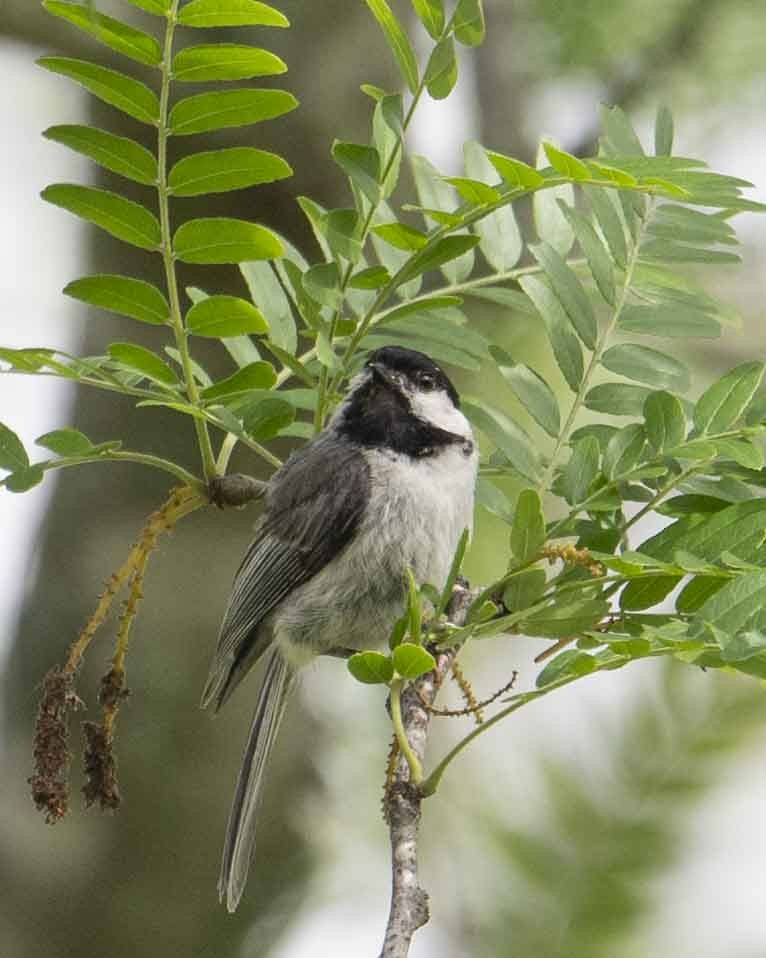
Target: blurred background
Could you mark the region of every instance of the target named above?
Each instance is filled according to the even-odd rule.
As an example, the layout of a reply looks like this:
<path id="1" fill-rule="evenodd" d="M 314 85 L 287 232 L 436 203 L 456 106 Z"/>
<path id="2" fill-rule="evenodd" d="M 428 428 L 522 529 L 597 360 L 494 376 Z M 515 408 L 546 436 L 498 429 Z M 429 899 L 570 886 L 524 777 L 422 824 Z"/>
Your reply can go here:
<path id="1" fill-rule="evenodd" d="M 231 578 L 249 538 L 256 511 L 195 514 L 153 555 L 127 669 L 132 694 L 119 716 L 117 745 L 124 804 L 115 817 L 81 809 L 79 767 L 74 769 L 72 813 L 54 829 L 45 825 L 27 795 L 38 681 L 64 654 L 149 513 L 166 497 L 166 480 L 137 466 L 105 464 L 57 474 L 25 496 L 0 495 L 4 561 L 0 565 L 1 687 L 0 952 L 4 957 L 237 958 L 376 955 L 387 911 L 389 878 L 387 835 L 379 813 L 388 732 L 382 697 L 352 682 L 337 661 L 309 669 L 283 730 L 260 822 L 257 863 L 238 914 L 227 916 L 215 894 L 220 844 L 256 689 L 253 680 L 214 723 L 197 705 Z M 565 689 L 487 735 L 447 775 L 440 794 L 425 805 L 421 878 L 432 897 L 432 922 L 415 937 L 414 958 L 603 958 L 674 954 L 675 958 L 756 958 L 766 955 L 763 909 L 766 700 L 755 681 L 644 664 Z M 760 0 L 536 0 L 486 0 L 488 42 L 462 61 L 462 85 L 448 102 L 423 109 L 410 145 L 448 172 L 459 171 L 461 142 L 468 137 L 530 162 L 543 133 L 574 153 L 592 150 L 599 102 L 623 105 L 647 141 L 657 103 L 668 103 L 677 117 L 677 151 L 758 183 L 754 198 L 765 199 L 764 12 Z M 0 150 L 2 346 L 51 346 L 91 355 L 129 335 L 157 345 L 159 332 L 66 301 L 59 291 L 70 278 L 98 271 L 150 276 L 157 262 L 39 201 L 38 192 L 51 180 L 112 184 L 111 178 L 38 135 L 53 123 L 92 122 L 140 139 L 148 130 L 33 65 L 40 53 L 109 58 L 29 0 L 0 1 L 0 82 L 5 149 Z M 240 213 L 273 225 L 316 256 L 293 196 L 305 193 L 327 205 L 347 205 L 342 176 L 328 159 L 332 139 L 366 140 L 371 109 L 359 83 L 394 84 L 389 56 L 363 3 L 280 1 L 294 28 L 257 37 L 289 62 L 288 84 L 303 106 L 285 119 L 214 139 L 261 145 L 284 154 L 297 174 L 280 186 L 209 198 L 207 213 Z M 0 416 L 29 444 L 43 432 L 71 424 L 98 442 L 122 436 L 128 445 L 196 464 L 191 428 L 161 411 L 135 411 L 124 399 L 78 392 L 46 380 L 1 377 Z M 737 218 L 745 263 L 726 272 L 705 271 L 711 290 L 741 312 L 742 329 L 691 353 L 702 384 L 723 368 L 763 353 L 764 228 L 749 214 Z M 518 668 L 525 686 L 535 679 L 531 659 L 538 647 L 517 638 L 471 649 L 464 664 L 481 698 Z M 482 513 L 466 572 L 477 583 L 503 568 L 507 527 Z M 519 316 L 484 309 L 476 323 L 502 324 L 506 343 L 521 360 L 545 361 L 541 335 Z M 92 649 L 77 687 L 94 715 L 96 683 L 111 652 L 109 626 Z M 234 271 L 207 268 L 206 287 L 241 291 Z M 101 1 L 98 8 L 148 27 L 154 21 L 123 3 Z M 481 389 L 523 419 L 508 390 L 484 377 Z M 444 721 L 433 737 L 433 755 L 462 730 Z M 234 468 L 257 473 L 255 458 L 241 452 Z M 176 216 L 191 216 L 199 200 L 176 201 Z M 461 391 L 481 388 L 469 375 L 456 376 Z M 204 357 L 217 372 L 227 368 L 224 354 Z"/>

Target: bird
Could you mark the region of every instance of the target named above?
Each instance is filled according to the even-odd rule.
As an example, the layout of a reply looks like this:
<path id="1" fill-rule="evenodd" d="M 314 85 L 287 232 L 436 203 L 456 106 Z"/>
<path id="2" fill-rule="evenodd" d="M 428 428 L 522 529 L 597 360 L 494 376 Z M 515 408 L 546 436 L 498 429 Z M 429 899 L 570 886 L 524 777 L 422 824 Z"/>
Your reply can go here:
<path id="1" fill-rule="evenodd" d="M 271 478 L 253 540 L 236 573 L 202 700 L 203 707 L 221 708 L 257 661 L 268 656 L 228 820 L 218 887 L 219 900 L 233 913 L 241 900 L 255 847 L 255 823 L 268 758 L 299 671 L 318 655 L 342 649 L 359 650 L 383 646 L 406 606 L 408 568 L 418 583 L 443 588 L 461 535 L 472 526 L 478 451 L 470 423 L 460 409 L 459 395 L 444 370 L 425 353 L 391 344 L 371 352 L 324 429 L 286 461 Z"/>

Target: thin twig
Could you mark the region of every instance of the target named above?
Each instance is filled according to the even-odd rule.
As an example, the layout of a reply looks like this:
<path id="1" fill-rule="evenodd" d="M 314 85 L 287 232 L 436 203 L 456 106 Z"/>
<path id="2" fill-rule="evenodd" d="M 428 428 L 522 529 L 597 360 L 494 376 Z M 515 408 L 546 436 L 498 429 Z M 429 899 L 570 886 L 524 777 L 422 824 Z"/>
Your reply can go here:
<path id="1" fill-rule="evenodd" d="M 417 787 L 410 780 L 410 767 L 400 753 L 384 803 L 385 816 L 389 826 L 392 860 L 392 889 L 390 911 L 380 958 L 406 958 L 413 935 L 429 919 L 428 896 L 418 881 L 418 835 L 422 797 Z M 436 669 L 422 676 L 405 688 L 401 695 L 402 727 L 411 751 L 422 765 L 424 759 L 431 716 L 426 706 L 431 706 L 440 687 L 451 668 L 457 649 L 435 651 Z M 457 625 L 464 624 L 468 608 L 477 593 L 456 585 L 448 612 L 449 621 Z"/>

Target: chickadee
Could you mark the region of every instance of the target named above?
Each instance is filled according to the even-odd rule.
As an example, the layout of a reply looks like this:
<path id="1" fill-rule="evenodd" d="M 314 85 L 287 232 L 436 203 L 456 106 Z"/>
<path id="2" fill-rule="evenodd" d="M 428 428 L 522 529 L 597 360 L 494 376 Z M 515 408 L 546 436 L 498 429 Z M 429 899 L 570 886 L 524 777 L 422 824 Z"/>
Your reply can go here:
<path id="1" fill-rule="evenodd" d="M 424 353 L 392 345 L 373 352 L 325 429 L 277 470 L 268 487 L 264 512 L 256 527 L 256 535 L 236 575 L 202 702 L 218 711 L 260 657 L 270 652 L 228 821 L 218 892 L 233 913 L 242 895 L 254 847 L 255 820 L 266 764 L 299 669 L 315 656 L 342 647 L 362 649 L 383 645 L 406 605 L 406 567 L 411 568 L 417 581 L 443 587 L 462 531 L 471 528 L 478 455 L 469 422 L 459 410 L 459 395 L 442 369 Z"/>

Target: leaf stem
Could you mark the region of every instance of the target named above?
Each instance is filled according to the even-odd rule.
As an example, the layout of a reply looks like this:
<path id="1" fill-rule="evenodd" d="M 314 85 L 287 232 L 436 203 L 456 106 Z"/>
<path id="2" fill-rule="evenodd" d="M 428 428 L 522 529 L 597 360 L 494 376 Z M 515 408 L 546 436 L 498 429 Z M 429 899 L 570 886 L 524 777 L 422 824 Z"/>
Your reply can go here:
<path id="1" fill-rule="evenodd" d="M 175 266 L 169 210 L 169 195 L 167 177 L 168 110 L 171 79 L 171 65 L 174 35 L 180 0 L 172 0 L 167 16 L 161 74 L 160 105 L 158 123 L 158 177 L 157 186 L 161 231 L 161 247 L 170 304 L 170 321 L 181 362 L 186 392 L 190 402 L 195 405 L 199 404 L 199 393 L 193 372 L 188 346 L 186 329 L 183 322 Z M 207 424 L 195 418 L 194 423 L 200 450 L 205 477 L 208 481 L 216 476 L 216 465 Z"/>
<path id="2" fill-rule="evenodd" d="M 610 320 L 601 331 L 564 425 L 557 439 L 547 467 L 540 483 L 540 489 L 548 489 L 559 454 L 568 441 L 577 416 L 581 409 L 593 376 L 600 363 L 610 338 L 616 327 L 626 304 L 636 266 L 639 258 L 642 240 L 653 209 L 652 201 L 648 201 L 646 214 L 642 220 L 638 235 L 635 240 L 625 271 L 622 286 Z"/>
<path id="3" fill-rule="evenodd" d="M 421 762 L 411 747 L 404 728 L 401 707 L 401 695 L 406 680 L 397 677 L 390 684 L 390 702 L 392 723 L 399 748 L 407 763 L 410 771 L 410 780 L 415 785 L 419 785 L 423 778 L 423 772 Z"/>

